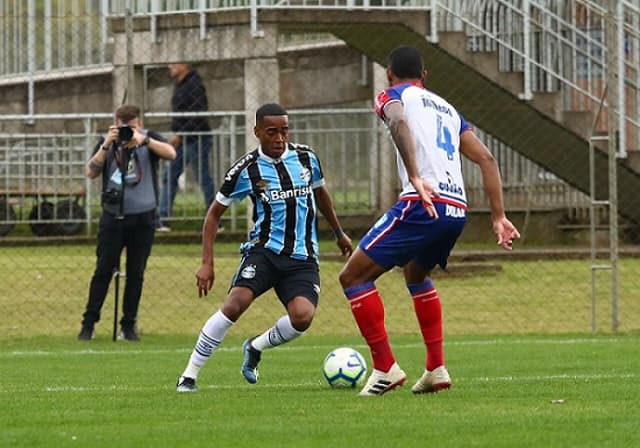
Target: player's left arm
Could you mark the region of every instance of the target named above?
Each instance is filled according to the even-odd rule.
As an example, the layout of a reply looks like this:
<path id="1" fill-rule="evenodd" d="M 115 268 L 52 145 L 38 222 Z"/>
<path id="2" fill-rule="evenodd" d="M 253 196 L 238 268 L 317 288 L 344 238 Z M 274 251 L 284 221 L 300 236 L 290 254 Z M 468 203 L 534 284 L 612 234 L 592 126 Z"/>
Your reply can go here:
<path id="1" fill-rule="evenodd" d="M 313 190 L 317 207 L 322 214 L 326 218 L 336 237 L 336 243 L 340 249 L 343 255 L 350 256 L 353 251 L 352 242 L 348 235 L 343 231 L 333 205 L 331 197 L 326 187 L 323 185 L 317 187 Z"/>
<path id="2" fill-rule="evenodd" d="M 392 101 L 384 106 L 384 116 L 394 142 L 404 163 L 408 178 L 411 183 L 423 202 L 425 208 L 430 216 L 434 218 L 438 218 L 437 211 L 433 205 L 432 198 L 439 196 L 438 194 L 430 184 L 419 176 L 417 167 L 415 154 L 416 152 L 413 135 L 406 118 L 402 104 L 398 101 Z"/>
<path id="3" fill-rule="evenodd" d="M 502 246 L 506 250 L 511 250 L 512 246 L 513 240 L 519 238 L 520 234 L 516 228 L 506 217 L 503 200 L 501 177 L 496 159 L 486 146 L 479 140 L 473 131 L 469 129 L 461 134 L 460 139 L 460 152 L 479 166 L 481 171 L 485 193 L 487 194 L 491 211 L 493 230 L 496 236 L 498 245 Z"/>

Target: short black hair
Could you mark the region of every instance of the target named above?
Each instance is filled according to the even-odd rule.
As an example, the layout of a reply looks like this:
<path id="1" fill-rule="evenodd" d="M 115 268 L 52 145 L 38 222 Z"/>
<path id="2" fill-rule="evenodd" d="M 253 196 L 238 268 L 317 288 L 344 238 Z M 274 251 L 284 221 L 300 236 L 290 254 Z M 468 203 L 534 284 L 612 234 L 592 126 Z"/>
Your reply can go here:
<path id="1" fill-rule="evenodd" d="M 267 103 L 258 108 L 256 112 L 256 124 L 261 122 L 265 116 L 279 116 L 288 115 L 286 109 L 279 104 L 275 103 Z"/>
<path id="2" fill-rule="evenodd" d="M 407 46 L 399 46 L 390 52 L 388 59 L 388 66 L 397 77 L 403 79 L 421 79 L 424 68 L 424 62 L 421 54 L 415 47 Z"/>

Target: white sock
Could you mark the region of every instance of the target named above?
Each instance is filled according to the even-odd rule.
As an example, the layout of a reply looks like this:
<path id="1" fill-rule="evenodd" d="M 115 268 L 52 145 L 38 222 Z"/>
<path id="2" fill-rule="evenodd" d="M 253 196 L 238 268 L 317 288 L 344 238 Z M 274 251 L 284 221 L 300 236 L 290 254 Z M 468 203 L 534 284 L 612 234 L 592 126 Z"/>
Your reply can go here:
<path id="1" fill-rule="evenodd" d="M 212 315 L 203 327 L 186 368 L 181 376 L 196 379 L 200 370 L 221 343 L 229 329 L 234 323 L 219 310 Z"/>
<path id="2" fill-rule="evenodd" d="M 268 330 L 254 339 L 251 344 L 254 348 L 260 351 L 274 347 L 290 341 L 300 336 L 305 333 L 295 329 L 292 325 L 289 316 L 285 315 L 280 318 L 273 327 Z"/>

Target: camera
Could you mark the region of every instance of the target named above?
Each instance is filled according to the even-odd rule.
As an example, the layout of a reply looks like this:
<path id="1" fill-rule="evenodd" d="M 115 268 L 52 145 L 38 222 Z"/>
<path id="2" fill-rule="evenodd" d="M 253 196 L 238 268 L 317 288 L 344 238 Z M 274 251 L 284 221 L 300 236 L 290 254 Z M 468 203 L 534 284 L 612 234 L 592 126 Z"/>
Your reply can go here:
<path id="1" fill-rule="evenodd" d="M 124 143 L 128 142 L 133 138 L 134 132 L 132 128 L 128 125 L 124 124 L 126 125 L 120 125 L 118 128 L 118 141 L 122 143 Z"/>
<path id="2" fill-rule="evenodd" d="M 106 204 L 119 204 L 122 196 L 122 191 L 118 189 L 108 188 L 102 192 L 102 202 Z"/>

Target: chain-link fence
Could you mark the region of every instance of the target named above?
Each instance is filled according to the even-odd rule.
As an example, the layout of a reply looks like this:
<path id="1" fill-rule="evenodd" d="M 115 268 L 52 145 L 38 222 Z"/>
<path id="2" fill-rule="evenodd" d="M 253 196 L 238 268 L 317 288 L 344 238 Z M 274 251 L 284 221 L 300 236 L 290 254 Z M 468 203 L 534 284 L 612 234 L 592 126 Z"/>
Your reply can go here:
<path id="1" fill-rule="evenodd" d="M 372 109 L 372 97 L 387 84 L 383 64 L 388 51 L 399 44 L 413 44 L 424 54 L 429 71 L 426 86 L 455 104 L 500 162 L 507 212 L 523 236 L 509 255 L 495 250 L 480 171 L 466 160 L 463 167 L 470 208 L 469 222 L 445 272 L 436 272 L 434 279 L 443 300 L 446 332 L 459 334 L 631 330 L 640 329 L 639 226 L 640 148 L 637 141 L 640 46 L 640 12 L 633 3 L 606 1 L 343 1 L 125 1 L 0 0 L 0 147 L 0 297 L 4 310 L 0 317 L 0 331 L 4 336 L 63 335 L 76 336 L 95 264 L 95 237 L 100 208 L 101 181 L 85 178 L 84 167 L 100 136 L 106 134 L 116 107 L 124 102 L 140 105 L 145 127 L 170 137 L 173 119 L 188 116 L 206 120 L 210 130 L 181 133 L 195 143 L 196 159 L 184 159 L 175 202 L 166 222 L 171 231 L 157 234 L 146 272 L 138 326 L 142 333 L 195 333 L 223 299 L 239 260 L 237 248 L 247 235 L 247 204 L 233 205 L 225 215 L 216 253 L 216 287 L 207 300 L 197 300 L 194 274 L 201 258 L 200 229 L 206 209 L 197 162 L 209 166 L 214 185 L 218 187 L 229 165 L 258 144 L 253 135 L 254 111 L 261 103 L 278 101 L 290 111 L 291 141 L 309 144 L 319 155 L 335 206 L 347 232 L 357 239 L 398 196 L 395 155 L 388 136 Z M 322 298 L 313 332 L 333 334 L 357 333 L 336 276 L 342 265 L 324 220 L 320 220 Z M 172 109 L 174 83 L 167 65 L 186 62 L 201 76 L 208 96 L 208 109 L 186 114 Z M 401 274 L 393 270 L 377 282 L 387 307 L 389 331 L 406 332 L 417 330 Z M 270 292 L 238 324 L 250 328 L 283 312 Z M 97 333 L 109 334 L 115 293 L 113 281 Z M 163 162 L 159 179 L 172 168 Z"/>

